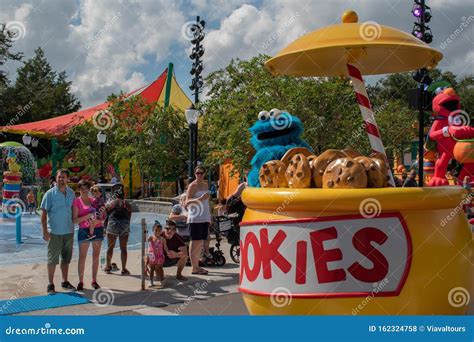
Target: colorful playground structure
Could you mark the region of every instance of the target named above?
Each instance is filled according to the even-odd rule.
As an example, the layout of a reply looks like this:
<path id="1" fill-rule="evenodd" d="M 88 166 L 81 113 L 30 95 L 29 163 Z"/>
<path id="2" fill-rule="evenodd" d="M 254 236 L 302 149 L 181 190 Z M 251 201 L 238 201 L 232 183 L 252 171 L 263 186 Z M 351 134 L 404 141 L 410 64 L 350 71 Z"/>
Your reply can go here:
<path id="1" fill-rule="evenodd" d="M 21 169 L 20 165 L 16 162 L 16 155 L 12 148 L 10 149 L 7 156 L 6 161 L 8 164 L 8 170 L 3 172 L 3 179 L 2 202 L 2 214 L 3 218 L 13 218 L 17 215 L 17 211 L 18 207 L 21 203 L 20 196 L 20 191 L 22 183 L 21 177 L 22 177 Z"/>
<path id="2" fill-rule="evenodd" d="M 450 299 L 458 289 L 473 292 L 473 237 L 463 208 L 471 199 L 466 190 L 459 186 L 425 187 L 414 188 L 370 187 L 370 177 L 377 179 L 377 169 L 383 170 L 389 184 L 393 183 L 380 133 L 375 120 L 362 76 L 409 71 L 425 67 L 432 68 L 442 59 L 442 55 L 418 39 L 402 31 L 373 22 L 359 23 L 356 12 L 348 11 L 342 16 L 342 23 L 322 28 L 300 37 L 267 61 L 266 66 L 274 75 L 311 76 L 345 76 L 351 80 L 374 154 L 371 160 L 348 151 L 333 150 L 316 157 L 301 150 L 289 159 L 267 161 L 260 170 L 261 180 L 265 180 L 267 187 L 249 187 L 243 191 L 243 201 L 247 207 L 241 227 L 241 252 L 240 289 L 249 313 L 260 315 L 339 315 L 343 314 L 382 315 L 461 315 L 468 307 L 453 305 Z M 471 131 L 461 128 L 441 128 L 441 137 L 451 139 L 450 133 Z M 424 166 L 428 172 L 440 168 L 438 161 L 434 167 L 435 155 L 431 155 Z M 272 127 L 279 127 L 281 118 L 277 115 L 265 118 Z M 366 168 L 361 170 L 357 157 Z M 471 156 L 472 149 L 463 154 Z"/>

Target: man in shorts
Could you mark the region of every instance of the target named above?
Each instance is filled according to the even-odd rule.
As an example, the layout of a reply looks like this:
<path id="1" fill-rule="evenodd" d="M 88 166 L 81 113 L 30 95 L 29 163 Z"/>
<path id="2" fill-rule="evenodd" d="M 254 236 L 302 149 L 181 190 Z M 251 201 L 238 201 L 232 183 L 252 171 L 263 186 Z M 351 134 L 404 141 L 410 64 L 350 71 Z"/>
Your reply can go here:
<path id="1" fill-rule="evenodd" d="M 55 294 L 54 277 L 55 271 L 61 256 L 61 264 L 60 266 L 63 280 L 61 284 L 62 289 L 76 291 L 75 287 L 68 281 L 68 275 L 69 265 L 72 259 L 74 234 L 73 236 L 72 205 L 75 197 L 74 192 L 68 185 L 68 170 L 62 169 L 56 173 L 56 184 L 44 194 L 40 207 L 42 209 L 41 222 L 43 233 L 43 238 L 47 243 L 47 255 L 48 259 L 47 264 L 49 285 L 47 287 L 47 294 Z"/>
<path id="2" fill-rule="evenodd" d="M 181 274 L 185 266 L 187 259 L 188 255 L 187 250 L 185 243 L 183 239 L 176 231 L 176 223 L 171 220 L 167 220 L 165 230 L 161 234 L 166 240 L 168 252 L 165 256 L 165 261 L 163 266 L 166 267 L 177 266 L 177 272 L 176 279 L 183 281 L 188 279 Z"/>

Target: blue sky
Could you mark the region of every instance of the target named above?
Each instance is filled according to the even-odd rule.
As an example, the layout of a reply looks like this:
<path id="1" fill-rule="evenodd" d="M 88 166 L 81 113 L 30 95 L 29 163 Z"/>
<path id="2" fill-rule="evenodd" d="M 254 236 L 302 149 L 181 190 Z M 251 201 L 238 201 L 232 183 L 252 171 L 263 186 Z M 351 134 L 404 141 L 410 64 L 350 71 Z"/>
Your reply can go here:
<path id="1" fill-rule="evenodd" d="M 411 13 L 412 1 L 349 0 L 345 1 L 271 0 L 256 1 L 224 0 L 193 0 L 179 1 L 157 0 L 50 0 L 36 1 L 2 0 L 0 22 L 17 28 L 21 33 L 15 43 L 15 50 L 23 51 L 26 58 L 30 57 L 37 46 L 42 46 L 55 71 L 66 70 L 73 85 L 73 91 L 81 101 L 83 108 L 103 102 L 110 93 L 135 89 L 154 80 L 167 66 L 169 62 L 173 62 L 178 81 L 189 95 L 191 61 L 188 57 L 190 46 L 186 33 L 186 24 L 198 15 L 207 21 L 205 45 L 205 74 L 223 67 L 233 58 L 247 59 L 260 53 L 272 55 L 297 37 L 323 26 L 340 22 L 341 13 L 348 8 L 358 11 L 360 21 L 375 21 L 381 24 L 393 26 L 410 32 L 414 21 Z M 435 38 L 431 45 L 445 55 L 440 67 L 464 75 L 472 72 L 474 56 L 474 6 L 463 0 L 427 0 L 428 4 L 432 7 L 433 17 L 431 25 Z M 18 63 L 8 63 L 6 67 L 10 78 L 14 78 Z M 369 77 L 367 81 L 372 82 L 377 78 Z"/>

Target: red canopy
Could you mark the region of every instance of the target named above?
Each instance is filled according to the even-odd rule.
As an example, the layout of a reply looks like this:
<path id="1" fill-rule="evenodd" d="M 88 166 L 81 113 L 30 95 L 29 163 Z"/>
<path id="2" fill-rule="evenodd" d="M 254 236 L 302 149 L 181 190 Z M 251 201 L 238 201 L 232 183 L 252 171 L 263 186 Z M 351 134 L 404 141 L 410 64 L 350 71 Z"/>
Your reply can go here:
<path id="1" fill-rule="evenodd" d="M 74 127 L 81 124 L 90 119 L 97 113 L 109 107 L 109 101 L 95 106 L 72 113 L 44 120 L 29 123 L 0 127 L 3 132 L 17 134 L 23 134 L 27 133 L 33 136 L 50 138 L 53 137 L 59 138 L 63 137 Z M 141 96 L 146 102 L 151 103 L 157 102 L 165 97 L 164 91 L 168 73 L 167 68 L 156 80 L 147 86 L 134 90 L 126 96 L 136 95 Z M 174 101 L 173 104 L 179 102 L 178 107 L 184 107 L 189 106 L 191 102 L 180 88 L 173 76 L 171 87 L 174 85 L 176 89 L 172 89 L 174 94 L 178 93 L 179 101 Z"/>

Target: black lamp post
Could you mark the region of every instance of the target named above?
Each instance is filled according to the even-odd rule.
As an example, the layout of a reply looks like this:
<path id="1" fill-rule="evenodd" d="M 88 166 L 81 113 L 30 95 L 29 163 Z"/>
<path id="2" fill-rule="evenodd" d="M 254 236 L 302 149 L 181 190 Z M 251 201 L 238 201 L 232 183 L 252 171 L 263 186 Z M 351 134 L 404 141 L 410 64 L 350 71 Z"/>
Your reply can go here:
<path id="1" fill-rule="evenodd" d="M 419 113 L 418 122 L 419 120 L 418 131 L 418 170 L 419 186 L 423 188 L 424 173 L 423 175 L 424 153 L 424 119 L 425 109 L 429 104 L 430 101 L 425 90 L 425 85 L 429 85 L 432 81 L 428 74 L 428 70 L 424 68 L 415 72 L 413 76 L 414 80 L 420 83 L 418 88 L 411 91 L 414 95 L 416 104 L 415 106 Z M 429 23 L 432 17 L 430 7 L 425 4 L 425 0 L 415 0 L 412 10 L 412 14 L 417 18 L 417 22 L 414 23 L 412 34 L 419 39 L 428 44 L 432 42 L 433 36 L 430 27 L 425 24 Z"/>
<path id="2" fill-rule="evenodd" d="M 27 146 L 31 145 L 32 141 L 32 136 L 27 133 L 25 133 L 22 137 L 23 144 L 26 146 Z"/>
<path id="3" fill-rule="evenodd" d="M 99 142 L 100 146 L 100 167 L 101 169 L 100 174 L 100 178 L 99 182 L 101 183 L 105 183 L 106 181 L 104 175 L 104 147 L 106 140 L 107 136 L 106 135 L 103 131 L 100 131 L 97 135 L 97 141 Z"/>
<path id="4" fill-rule="evenodd" d="M 202 61 L 202 57 L 204 53 L 204 48 L 201 43 L 205 36 L 204 32 L 205 22 L 198 15 L 196 18 L 196 23 L 191 26 L 191 31 L 193 35 L 191 42 L 193 45 L 192 53 L 189 57 L 193 62 L 190 74 L 194 76 L 190 88 L 194 93 L 194 103 L 196 107 L 199 102 L 199 95 L 202 91 L 203 85 L 203 79 L 201 75 L 204 67 Z M 194 168 L 198 157 L 198 132 L 197 119 L 199 115 L 199 113 L 193 105 L 189 110 L 193 110 L 198 113 L 188 114 L 197 120 L 191 125 L 187 115 L 187 119 L 190 129 L 190 152 L 189 175 L 189 181 L 192 181 Z"/>
<path id="5" fill-rule="evenodd" d="M 195 136 L 197 132 L 197 126 L 199 115 L 199 110 L 196 110 L 193 105 L 189 109 L 185 111 L 185 115 L 189 128 L 189 155 L 188 174 L 188 178 L 189 184 L 193 179 L 193 171 L 195 167 L 197 157 L 196 152 L 195 140 Z"/>
<path id="6" fill-rule="evenodd" d="M 22 141 L 24 146 L 25 146 L 29 149 L 34 157 L 33 148 L 36 148 L 38 145 L 38 141 L 36 138 L 32 138 L 32 136 L 27 133 L 25 133 L 22 137 Z"/>

